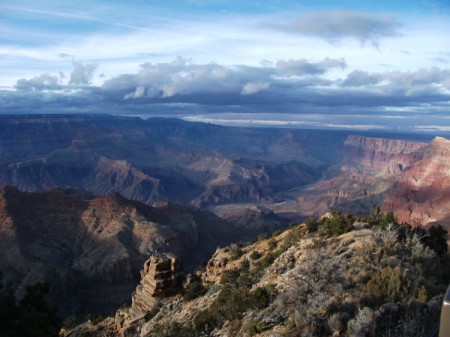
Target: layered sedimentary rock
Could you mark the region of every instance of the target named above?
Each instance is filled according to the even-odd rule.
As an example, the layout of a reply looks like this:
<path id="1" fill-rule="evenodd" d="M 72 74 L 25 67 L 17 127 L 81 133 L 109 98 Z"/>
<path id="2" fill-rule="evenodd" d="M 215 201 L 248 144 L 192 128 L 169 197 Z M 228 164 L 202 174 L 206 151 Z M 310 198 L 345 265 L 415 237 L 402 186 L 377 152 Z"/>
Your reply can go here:
<path id="1" fill-rule="evenodd" d="M 181 276 L 181 271 L 180 264 L 174 255 L 165 253 L 166 254 L 154 254 L 144 263 L 144 267 L 141 273 L 141 280 L 132 296 L 132 305 L 130 310 L 133 315 L 136 316 L 150 312 L 158 303 L 163 298 L 173 296 L 180 290 Z"/>
<path id="2" fill-rule="evenodd" d="M 428 144 L 422 142 L 401 140 L 377 138 L 356 136 L 349 136 L 344 143 L 347 148 L 345 155 L 347 161 L 358 167 L 364 167 L 374 169 L 381 173 L 397 173 L 410 166 L 420 158 L 420 154 L 416 151 L 424 147 Z"/>
<path id="3" fill-rule="evenodd" d="M 441 137 L 437 137 L 427 146 L 421 149 L 419 153 L 420 159 L 407 169 L 396 182 L 385 200 L 383 208 L 387 211 L 393 211 L 397 216 L 400 222 L 406 222 L 415 225 L 423 225 L 432 224 L 438 222 L 450 228 L 450 141 Z"/>
<path id="4" fill-rule="evenodd" d="M 320 213 L 332 208 L 353 212 L 365 212 L 375 206 L 383 206 L 384 211 L 393 211 L 400 221 L 410 223 L 414 225 L 425 225 L 436 222 L 450 226 L 450 180 L 450 166 L 449 162 L 450 148 L 450 141 L 440 137 L 429 143 L 355 136 L 349 136 L 345 142 L 346 150 L 341 163 L 329 170 L 326 178 L 303 189 L 291 192 L 287 196 L 296 198 L 296 208 L 299 212 L 307 215 Z M 281 212 L 289 206 L 280 205 Z"/>

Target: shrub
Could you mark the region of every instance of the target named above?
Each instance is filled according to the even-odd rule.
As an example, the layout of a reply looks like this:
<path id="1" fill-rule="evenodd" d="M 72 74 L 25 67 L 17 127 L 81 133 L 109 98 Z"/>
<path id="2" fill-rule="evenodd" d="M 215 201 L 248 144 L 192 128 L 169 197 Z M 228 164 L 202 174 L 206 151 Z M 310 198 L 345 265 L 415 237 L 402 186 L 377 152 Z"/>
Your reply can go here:
<path id="1" fill-rule="evenodd" d="M 357 334 L 360 330 L 367 326 L 371 324 L 372 321 L 374 316 L 374 313 L 371 308 L 365 307 L 363 309 L 359 310 L 359 311 L 354 319 L 350 320 L 347 325 L 347 328 L 348 334 L 352 336 Z"/>
<path id="2" fill-rule="evenodd" d="M 203 295 L 206 293 L 206 289 L 203 285 L 201 281 L 202 280 L 194 279 L 193 281 L 188 284 L 185 291 L 183 295 L 184 300 L 186 301 L 190 301 Z"/>
<path id="3" fill-rule="evenodd" d="M 318 231 L 319 235 L 323 237 L 328 237 L 337 236 L 350 231 L 353 229 L 353 224 L 356 219 L 354 215 L 348 214 L 343 215 L 338 212 L 333 212 L 331 217 L 326 219 L 322 220 L 319 226 Z"/>
<path id="4" fill-rule="evenodd" d="M 170 322 L 172 323 L 158 324 L 154 325 L 151 332 L 151 336 L 158 337 L 177 337 L 181 336 L 186 337 L 196 337 L 197 335 L 195 331 L 190 327 L 184 326 L 179 323 L 175 322 Z"/>
<path id="5" fill-rule="evenodd" d="M 198 332 L 204 332 L 204 331 L 208 332 L 213 330 L 218 324 L 218 323 L 216 319 L 213 314 L 210 310 L 207 309 L 200 312 L 200 313 L 196 315 L 193 321 L 194 330 Z"/>
<path id="6" fill-rule="evenodd" d="M 318 224 L 318 219 L 315 217 L 309 217 L 305 222 L 306 227 L 309 232 L 315 232 L 318 230 L 319 222 Z"/>
<path id="7" fill-rule="evenodd" d="M 262 233 L 258 234 L 257 239 L 259 241 L 263 241 L 267 239 L 268 239 L 268 234 L 264 232 L 265 233 Z"/>
<path id="8" fill-rule="evenodd" d="M 276 230 L 272 233 L 272 237 L 275 237 L 281 234 L 283 232 L 280 230 Z"/>
<path id="9" fill-rule="evenodd" d="M 379 222 L 379 226 L 383 229 L 386 229 L 389 224 L 398 224 L 397 220 L 393 213 L 394 212 L 389 212 L 385 214 L 384 214 Z"/>
<path id="10" fill-rule="evenodd" d="M 260 257 L 261 259 L 262 254 L 257 251 L 253 251 L 250 255 L 250 259 L 255 260 L 259 259 Z"/>
<path id="11" fill-rule="evenodd" d="M 257 262 L 256 267 L 257 270 L 263 270 L 272 264 L 275 260 L 281 253 L 280 251 L 274 252 L 272 252 L 272 251 L 268 253 L 262 258 Z"/>
<path id="12" fill-rule="evenodd" d="M 368 304 L 377 307 L 382 304 L 387 302 L 402 303 L 406 303 L 414 298 L 416 294 L 412 294 L 413 287 L 413 283 L 406 273 L 407 272 L 396 268 L 387 267 L 374 274 L 371 280 L 366 284 L 365 293 L 365 297 Z"/>
<path id="13" fill-rule="evenodd" d="M 251 323 L 250 323 L 245 326 L 244 325 L 243 331 L 251 336 L 253 336 L 263 331 L 264 331 L 265 327 L 264 322 L 253 322 Z"/>
<path id="14" fill-rule="evenodd" d="M 268 241 L 268 249 L 271 251 L 275 249 L 277 245 L 276 241 L 272 238 L 269 240 Z"/>
<path id="15" fill-rule="evenodd" d="M 244 252 L 238 244 L 232 244 L 230 247 L 229 251 L 231 260 L 236 260 L 242 256 Z"/>
<path id="16" fill-rule="evenodd" d="M 46 298 L 50 285 L 39 283 L 34 285 L 26 287 L 26 295 L 20 300 L 16 299 L 11 288 L 0 286 L 0 323 L 0 336 L 5 337 L 13 337 L 17 336 L 26 337 L 47 337 L 58 336 L 59 329 L 61 324 L 60 320 L 57 316 L 55 310 L 49 308 L 46 302 Z"/>
<path id="17" fill-rule="evenodd" d="M 424 244 L 435 251 L 438 255 L 442 256 L 446 254 L 448 249 L 446 238 L 447 232 L 441 225 L 436 226 L 438 227 L 433 226 L 428 230 L 428 234 L 429 235 L 424 238 Z"/>
<path id="18" fill-rule="evenodd" d="M 275 296 L 275 291 L 273 287 L 258 288 L 251 292 L 250 289 L 255 282 L 248 270 L 237 269 L 227 271 L 222 274 L 221 283 L 223 286 L 219 294 L 208 310 L 204 310 L 197 315 L 194 320 L 194 327 L 197 332 L 213 329 L 222 324 L 225 320 L 236 321 L 240 320 L 243 313 L 247 310 L 251 308 L 261 309 L 267 307 L 271 302 Z"/>
<path id="19" fill-rule="evenodd" d="M 272 287 L 265 287 L 263 288 L 259 287 L 250 294 L 249 302 L 249 306 L 254 308 L 261 309 L 266 308 L 271 302 L 273 298 L 275 293 L 275 290 L 272 285 Z"/>

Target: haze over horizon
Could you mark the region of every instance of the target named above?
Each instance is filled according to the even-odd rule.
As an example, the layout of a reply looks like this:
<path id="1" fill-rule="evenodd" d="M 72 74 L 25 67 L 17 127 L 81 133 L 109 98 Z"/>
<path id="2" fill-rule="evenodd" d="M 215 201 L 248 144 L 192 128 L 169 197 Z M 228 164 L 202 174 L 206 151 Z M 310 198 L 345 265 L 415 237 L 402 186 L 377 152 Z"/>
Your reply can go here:
<path id="1" fill-rule="evenodd" d="M 229 125 L 276 126 L 365 130 L 450 132 L 450 7 L 446 1 L 397 1 L 374 3 L 370 1 L 276 1 L 257 1 L 242 3 L 235 1 L 181 0 L 162 3 L 153 1 L 53 1 L 3 0 L 0 5 L 0 62 L 2 73 L 0 80 L 0 114 L 40 113 L 108 113 L 126 115 L 179 117 L 187 120 Z"/>

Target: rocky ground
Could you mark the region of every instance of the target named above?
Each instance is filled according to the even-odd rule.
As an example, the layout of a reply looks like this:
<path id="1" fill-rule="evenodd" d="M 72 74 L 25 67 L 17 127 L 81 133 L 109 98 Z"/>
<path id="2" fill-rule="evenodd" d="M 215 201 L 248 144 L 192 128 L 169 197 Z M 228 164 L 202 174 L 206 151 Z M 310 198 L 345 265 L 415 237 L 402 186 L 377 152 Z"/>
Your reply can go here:
<path id="1" fill-rule="evenodd" d="M 152 307 L 139 314 L 133 306 L 118 311 L 115 316 L 96 324 L 86 323 L 66 332 L 66 336 L 137 336 L 141 337 L 182 336 L 364 336 L 425 336 L 438 319 L 442 296 L 450 280 L 449 259 L 444 236 L 422 231 L 414 231 L 410 226 L 386 224 L 389 217 L 369 218 L 364 222 L 355 222 L 353 217 L 330 213 L 320 219 L 312 220 L 283 232 L 277 232 L 271 238 L 261 235 L 258 242 L 250 245 L 235 244 L 217 250 L 204 268 L 186 278 L 183 283 L 183 289 L 175 295 L 166 297 L 152 296 Z M 156 284 L 146 280 L 151 294 Z"/>

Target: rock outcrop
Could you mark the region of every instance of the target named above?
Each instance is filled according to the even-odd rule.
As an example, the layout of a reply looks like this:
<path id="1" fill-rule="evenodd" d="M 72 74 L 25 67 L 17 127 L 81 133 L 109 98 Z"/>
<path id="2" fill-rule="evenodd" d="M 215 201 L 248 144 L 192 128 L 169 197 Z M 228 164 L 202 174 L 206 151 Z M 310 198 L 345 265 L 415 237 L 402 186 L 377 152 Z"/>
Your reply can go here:
<path id="1" fill-rule="evenodd" d="M 172 296 L 180 291 L 181 279 L 181 272 L 180 263 L 174 255 L 165 253 L 166 254 L 154 254 L 144 263 L 144 267 L 141 273 L 141 280 L 132 296 L 132 303 L 130 311 L 135 317 L 149 312 L 158 305 L 158 302 L 163 298 Z"/>
<path id="2" fill-rule="evenodd" d="M 131 337 L 138 334 L 142 326 L 149 318 L 155 312 L 166 302 L 168 302 L 170 297 L 174 296 L 181 291 L 182 272 L 180 264 L 178 260 L 173 254 L 163 253 L 155 253 L 144 263 L 144 267 L 141 271 L 141 280 L 135 291 L 132 295 L 132 304 L 130 308 L 117 310 L 115 317 L 115 329 L 122 337 Z"/>

